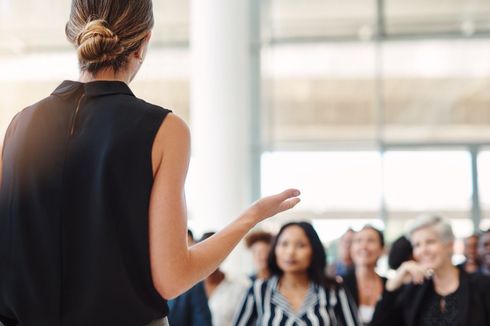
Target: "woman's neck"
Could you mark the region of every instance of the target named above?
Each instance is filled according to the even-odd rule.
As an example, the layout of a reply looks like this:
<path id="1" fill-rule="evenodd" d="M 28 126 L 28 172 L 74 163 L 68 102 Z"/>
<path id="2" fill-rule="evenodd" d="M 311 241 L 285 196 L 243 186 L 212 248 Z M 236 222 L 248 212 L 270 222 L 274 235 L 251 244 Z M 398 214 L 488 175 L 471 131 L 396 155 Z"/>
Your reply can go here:
<path id="1" fill-rule="evenodd" d="M 83 83 L 95 81 L 99 81 L 103 80 L 108 81 L 120 81 L 129 84 L 130 79 L 127 73 L 120 71 L 116 72 L 112 69 L 103 69 L 94 74 L 87 71 L 82 71 L 79 77 L 79 81 Z"/>
<path id="2" fill-rule="evenodd" d="M 434 271 L 433 281 L 435 290 L 438 294 L 442 295 L 446 295 L 456 291 L 459 286 L 459 270 L 455 266 L 450 263 L 447 263 Z"/>
<path id="3" fill-rule="evenodd" d="M 307 288 L 309 285 L 309 278 L 306 272 L 302 272 L 298 273 L 284 273 L 281 277 L 279 283 L 280 283 L 280 287 L 284 289 L 303 288 Z"/>
<path id="4" fill-rule="evenodd" d="M 358 279 L 367 280 L 371 280 L 375 279 L 379 277 L 375 271 L 375 266 L 363 265 L 357 265 L 355 269 L 356 278 Z"/>
<path id="5" fill-rule="evenodd" d="M 258 271 L 256 277 L 257 275 L 257 279 L 266 279 L 270 277 L 270 274 L 268 269 L 266 268 Z"/>

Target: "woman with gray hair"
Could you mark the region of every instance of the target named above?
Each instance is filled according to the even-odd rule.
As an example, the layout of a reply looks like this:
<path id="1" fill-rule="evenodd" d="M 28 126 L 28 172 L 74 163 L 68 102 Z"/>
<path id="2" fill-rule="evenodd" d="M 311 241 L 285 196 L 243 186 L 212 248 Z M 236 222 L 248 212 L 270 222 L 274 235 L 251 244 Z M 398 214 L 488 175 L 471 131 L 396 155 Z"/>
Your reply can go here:
<path id="1" fill-rule="evenodd" d="M 414 261 L 408 261 L 402 264 L 398 269 L 395 276 L 387 282 L 381 301 L 377 304 L 371 325 L 403 325 L 407 326 L 444 325 L 479 326 L 490 325 L 490 278 L 479 275 L 471 275 L 455 267 L 451 260 L 453 253 L 454 235 L 448 220 L 442 217 L 433 215 L 424 215 L 415 220 L 408 233 L 413 249 Z"/>

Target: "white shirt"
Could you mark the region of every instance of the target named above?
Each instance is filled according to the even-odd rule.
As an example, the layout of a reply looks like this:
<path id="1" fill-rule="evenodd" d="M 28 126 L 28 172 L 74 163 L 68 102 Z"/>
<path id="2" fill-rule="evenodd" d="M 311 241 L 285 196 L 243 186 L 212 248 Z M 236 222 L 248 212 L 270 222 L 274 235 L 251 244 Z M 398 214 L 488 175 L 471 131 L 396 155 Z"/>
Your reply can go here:
<path id="1" fill-rule="evenodd" d="M 374 314 L 375 308 L 374 306 L 362 305 L 360 305 L 359 308 L 359 313 L 361 321 L 366 324 L 370 322 L 371 322 L 372 318 Z"/>
<path id="2" fill-rule="evenodd" d="M 225 277 L 225 278 L 214 290 L 208 300 L 208 304 L 211 312 L 212 318 L 213 326 L 229 326 L 232 324 L 235 313 L 242 301 L 247 289 L 245 285 L 239 282 L 231 280 Z"/>

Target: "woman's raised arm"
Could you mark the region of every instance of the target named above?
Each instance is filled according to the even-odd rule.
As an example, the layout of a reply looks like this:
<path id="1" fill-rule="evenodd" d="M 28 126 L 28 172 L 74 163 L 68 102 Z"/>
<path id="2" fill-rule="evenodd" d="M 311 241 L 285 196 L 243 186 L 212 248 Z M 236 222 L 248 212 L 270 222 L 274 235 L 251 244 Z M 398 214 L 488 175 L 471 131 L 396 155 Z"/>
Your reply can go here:
<path id="1" fill-rule="evenodd" d="M 184 186 L 189 163 L 190 151 L 190 134 L 187 125 L 180 118 L 170 113 L 166 118 L 156 137 L 153 147 L 154 181 L 150 203 L 149 225 L 150 243 L 150 256 L 153 281 L 156 289 L 165 299 L 170 299 L 183 292 L 215 270 L 249 230 L 261 221 L 278 213 L 294 207 L 299 201 L 299 191 L 294 189 L 287 190 L 279 194 L 263 198 L 254 203 L 230 224 L 210 238 L 189 248 L 187 244 L 187 217 Z"/>

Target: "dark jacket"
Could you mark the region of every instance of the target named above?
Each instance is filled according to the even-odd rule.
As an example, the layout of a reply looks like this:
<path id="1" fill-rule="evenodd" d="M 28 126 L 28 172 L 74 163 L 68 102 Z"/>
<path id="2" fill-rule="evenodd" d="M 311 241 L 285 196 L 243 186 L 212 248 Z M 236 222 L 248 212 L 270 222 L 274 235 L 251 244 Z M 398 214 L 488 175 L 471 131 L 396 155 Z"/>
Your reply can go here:
<path id="1" fill-rule="evenodd" d="M 212 326 L 212 319 L 210 310 L 208 304 L 208 300 L 205 291 L 203 282 L 200 282 L 183 294 L 176 298 L 168 302 L 169 308 L 168 320 L 170 325 L 191 326 Z"/>
<path id="2" fill-rule="evenodd" d="M 359 307 L 359 294 L 357 281 L 356 277 L 355 272 L 356 271 L 352 270 L 343 277 L 343 284 L 344 286 L 348 291 L 354 300 L 356 304 L 357 307 Z M 380 277 L 382 281 L 383 289 L 384 290 L 387 279 L 384 277 Z"/>
<path id="3" fill-rule="evenodd" d="M 423 307 L 425 296 L 433 285 L 432 280 L 429 280 L 420 285 L 410 284 L 403 287 L 396 291 L 390 292 L 385 290 L 382 299 L 378 303 L 370 326 L 388 326 L 392 325 L 401 326 L 417 326 Z M 469 274 L 460 270 L 460 287 L 461 295 L 460 314 L 456 326 L 486 326 L 490 325 L 490 277 L 474 274 Z"/>

